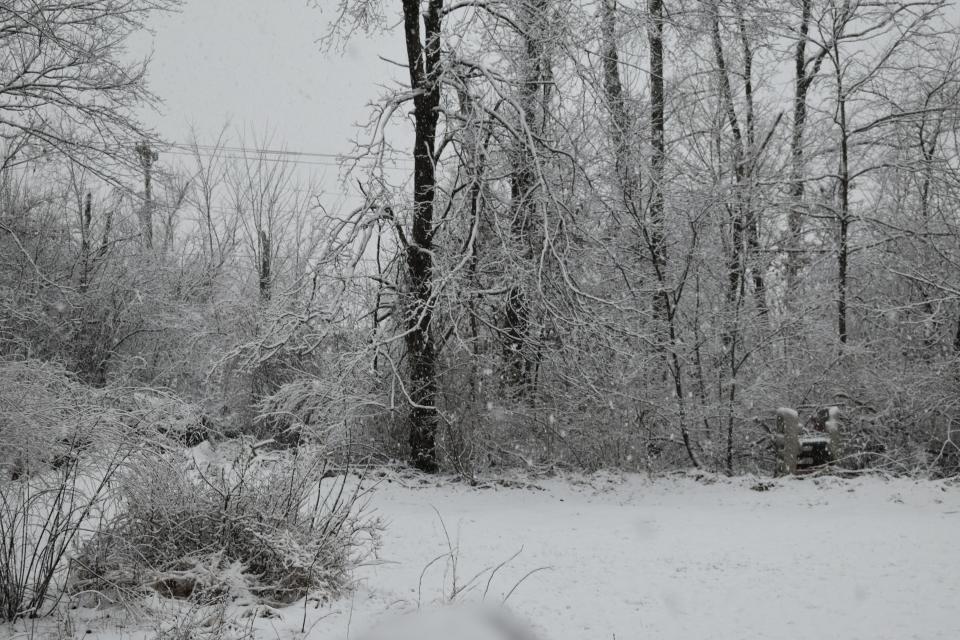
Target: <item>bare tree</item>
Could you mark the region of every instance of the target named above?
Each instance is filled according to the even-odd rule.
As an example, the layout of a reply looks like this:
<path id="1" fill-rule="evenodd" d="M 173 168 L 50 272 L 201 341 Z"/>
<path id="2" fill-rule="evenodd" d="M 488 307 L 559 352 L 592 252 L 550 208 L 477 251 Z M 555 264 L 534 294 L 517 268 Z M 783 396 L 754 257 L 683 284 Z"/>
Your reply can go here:
<path id="1" fill-rule="evenodd" d="M 810 25 L 813 0 L 801 0 L 801 13 L 795 46 L 794 65 L 793 125 L 790 142 L 791 163 L 790 168 L 790 196 L 792 200 L 788 217 L 788 254 L 786 259 L 787 271 L 786 285 L 788 290 L 795 290 L 801 255 L 801 246 L 803 234 L 803 213 L 805 186 L 804 137 L 807 123 L 808 95 L 829 50 L 829 45 L 820 45 L 817 52 L 811 57 L 806 54 L 810 38 Z"/>
<path id="2" fill-rule="evenodd" d="M 667 256 L 667 250 L 664 233 L 665 216 L 664 199 L 666 152 L 665 117 L 666 103 L 665 88 L 663 35 L 665 18 L 663 0 L 648 0 L 649 21 L 648 28 L 650 72 L 650 142 L 652 150 L 651 167 L 651 186 L 649 228 L 644 230 L 654 267 L 661 285 L 656 297 L 655 308 L 659 309 L 659 316 L 663 317 L 669 313 L 664 285 Z"/>
<path id="3" fill-rule="evenodd" d="M 936 36 L 929 28 L 930 22 L 939 16 L 945 5 L 942 0 L 919 0 L 889 3 L 880 6 L 834 1 L 826 8 L 828 31 L 821 34 L 822 43 L 828 50 L 827 56 L 832 65 L 834 78 L 833 121 L 837 131 L 836 203 L 826 205 L 836 220 L 836 317 L 837 335 L 841 344 L 846 344 L 849 338 L 848 319 L 849 274 L 851 250 L 851 228 L 857 217 L 852 208 L 852 193 L 855 177 L 865 177 L 876 167 L 869 161 L 854 169 L 850 151 L 854 145 L 869 148 L 880 132 L 900 121 L 918 116 L 941 107 L 926 108 L 914 113 L 899 113 L 860 107 L 861 114 L 850 113 L 850 104 L 868 102 L 860 96 L 873 94 L 886 75 L 897 74 L 897 61 L 901 53 Z M 865 42 L 877 48 L 873 55 L 865 54 L 863 50 Z"/>
<path id="4" fill-rule="evenodd" d="M 223 193 L 228 186 L 227 181 L 230 166 L 226 158 L 226 150 L 228 127 L 224 125 L 211 145 L 201 145 L 195 131 L 189 144 L 191 185 L 186 194 L 186 199 L 196 215 L 194 222 L 200 229 L 201 243 L 200 251 L 204 265 L 205 290 L 211 288 L 237 245 L 239 220 L 234 207 L 224 205 L 228 196 Z"/>
<path id="5" fill-rule="evenodd" d="M 434 211 L 436 192 L 436 140 L 441 90 L 441 42 L 444 0 L 428 0 L 421 30 L 420 0 L 403 0 L 404 29 L 410 85 L 413 94 L 415 127 L 413 220 L 406 261 L 410 292 L 406 313 L 408 326 L 405 339 L 409 361 L 410 431 L 409 439 L 413 464 L 423 471 L 432 472 L 437 470 L 436 437 L 438 418 L 436 403 L 437 384 L 435 339 L 432 330 L 433 302 L 433 261 Z"/>
<path id="6" fill-rule="evenodd" d="M 601 52 L 603 71 L 603 83 L 606 105 L 610 115 L 610 134 L 615 157 L 615 166 L 622 196 L 624 209 L 635 219 L 639 219 L 643 214 L 643 206 L 641 201 L 641 180 L 640 157 L 635 148 L 638 142 L 633 132 L 639 126 L 630 111 L 620 68 L 620 59 L 617 32 L 618 21 L 616 0 L 603 0 L 600 5 L 601 43 Z"/>
<path id="7" fill-rule="evenodd" d="M 124 50 L 128 35 L 141 28 L 152 11 L 174 9 L 180 0 L 6 0 L 0 15 L 0 138 L 7 143 L 6 155 L 16 152 L 16 162 L 22 163 L 59 153 L 101 177 L 116 179 L 112 160 L 129 158 L 129 147 L 147 133 L 133 116 L 133 107 L 154 99 L 145 86 L 146 61 L 128 62 Z"/>

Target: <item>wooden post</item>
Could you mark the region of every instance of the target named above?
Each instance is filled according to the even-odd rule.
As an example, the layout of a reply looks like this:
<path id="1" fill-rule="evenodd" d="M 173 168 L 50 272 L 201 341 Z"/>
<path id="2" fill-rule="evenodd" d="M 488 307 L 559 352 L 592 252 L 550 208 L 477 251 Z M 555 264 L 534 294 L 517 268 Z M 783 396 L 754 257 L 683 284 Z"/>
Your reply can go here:
<path id="1" fill-rule="evenodd" d="M 799 418 L 797 412 L 788 408 L 778 408 L 777 413 L 777 432 L 782 435 L 782 471 L 789 474 L 796 474 L 799 449 Z"/>

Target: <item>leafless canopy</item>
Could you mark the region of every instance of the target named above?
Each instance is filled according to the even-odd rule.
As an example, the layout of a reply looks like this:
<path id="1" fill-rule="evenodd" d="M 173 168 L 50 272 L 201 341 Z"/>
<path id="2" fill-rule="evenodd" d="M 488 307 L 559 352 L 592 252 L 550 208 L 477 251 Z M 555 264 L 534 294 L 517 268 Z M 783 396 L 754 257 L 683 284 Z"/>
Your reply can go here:
<path id="1" fill-rule="evenodd" d="M 143 26 L 143 21 L 153 11 L 174 8 L 180 0 L 5 0 L 0 10 L 0 139 L 4 143 L 3 166 L 61 154 L 105 177 L 111 172 L 101 161 L 105 158 L 117 159 L 131 141 L 144 138 L 145 131 L 131 114 L 134 106 L 155 100 L 145 85 L 146 60 L 132 61 L 126 47 L 128 37 Z"/>

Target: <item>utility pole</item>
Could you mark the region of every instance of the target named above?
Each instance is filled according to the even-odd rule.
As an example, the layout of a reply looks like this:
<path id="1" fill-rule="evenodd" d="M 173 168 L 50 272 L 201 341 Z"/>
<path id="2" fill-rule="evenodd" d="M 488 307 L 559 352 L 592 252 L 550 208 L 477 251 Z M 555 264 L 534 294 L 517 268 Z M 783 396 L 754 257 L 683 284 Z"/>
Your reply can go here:
<path id="1" fill-rule="evenodd" d="M 135 147 L 144 176 L 144 200 L 140 213 L 142 246 L 148 250 L 153 250 L 153 225 L 152 168 L 159 156 L 146 141 L 138 143 Z"/>

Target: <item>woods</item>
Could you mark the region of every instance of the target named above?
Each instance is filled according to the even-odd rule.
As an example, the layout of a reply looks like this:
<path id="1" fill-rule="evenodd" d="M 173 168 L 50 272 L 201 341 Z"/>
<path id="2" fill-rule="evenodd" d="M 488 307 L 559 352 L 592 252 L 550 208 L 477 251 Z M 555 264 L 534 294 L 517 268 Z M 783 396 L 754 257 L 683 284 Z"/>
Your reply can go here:
<path id="1" fill-rule="evenodd" d="M 233 639 L 379 637 L 406 633 L 421 640 L 483 630 L 485 637 L 790 637 L 794 635 L 953 638 L 959 573 L 954 557 L 960 436 L 960 3 L 948 0 L 346 0 L 273 3 L 252 0 L 0 0 L 0 636 Z"/>
<path id="2" fill-rule="evenodd" d="M 86 385 L 161 389 L 193 408 L 211 433 L 338 443 L 347 459 L 408 461 L 422 471 L 452 470 L 467 475 L 502 466 L 668 470 L 691 466 L 728 473 L 776 472 L 772 431 L 778 407 L 797 407 L 804 416 L 838 405 L 848 446 L 839 466 L 945 476 L 957 472 L 960 287 L 957 247 L 957 37 L 952 4 L 939 1 L 867 2 L 848 0 L 646 2 L 543 0 L 469 2 L 341 0 L 325 41 L 333 47 L 397 20 L 404 38 L 403 85 L 380 95 L 350 157 L 344 187 L 363 204 L 334 211 L 320 204 L 316 181 L 283 158 L 284 142 L 256 130 L 197 131 L 192 142 L 168 144 L 138 122 L 135 108 L 155 99 L 145 85 L 146 62 L 125 63 L 123 38 L 140 27 L 150 11 L 176 8 L 174 2 L 7 3 L 0 21 L 0 129 L 3 163 L 0 172 L 0 352 L 6 362 L 59 362 Z"/>

